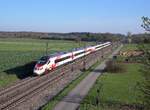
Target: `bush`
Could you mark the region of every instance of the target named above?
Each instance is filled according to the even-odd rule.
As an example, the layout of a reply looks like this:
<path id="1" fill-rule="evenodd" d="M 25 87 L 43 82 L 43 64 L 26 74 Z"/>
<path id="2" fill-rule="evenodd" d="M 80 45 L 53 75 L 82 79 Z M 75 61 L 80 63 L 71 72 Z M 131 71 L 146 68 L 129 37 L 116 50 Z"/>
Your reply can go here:
<path id="1" fill-rule="evenodd" d="M 121 64 L 115 61 L 111 60 L 110 60 L 106 62 L 106 66 L 104 70 L 106 72 L 115 73 L 124 72 L 125 70 L 124 66 L 122 65 L 124 64 Z"/>

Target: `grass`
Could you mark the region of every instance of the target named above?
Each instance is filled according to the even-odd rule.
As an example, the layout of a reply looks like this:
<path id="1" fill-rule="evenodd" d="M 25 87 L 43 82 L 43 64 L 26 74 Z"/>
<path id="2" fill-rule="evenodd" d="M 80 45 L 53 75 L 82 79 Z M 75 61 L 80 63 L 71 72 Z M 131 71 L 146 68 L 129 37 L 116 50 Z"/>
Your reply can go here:
<path id="1" fill-rule="evenodd" d="M 150 44 L 124 44 L 124 45 L 121 51 L 127 51 L 138 50 L 144 46 L 144 47 L 148 48 L 150 45 Z"/>
<path id="2" fill-rule="evenodd" d="M 65 96 L 78 84 L 91 72 L 91 69 L 92 71 L 95 67 L 96 69 L 96 65 L 97 66 L 101 63 L 99 62 L 96 63 L 87 70 L 81 74 L 78 78 L 73 81 L 65 88 L 64 89 L 63 91 L 59 93 L 56 97 L 53 98 L 55 99 L 53 99 L 41 109 L 44 110 L 52 110 L 59 101 Z"/>
<path id="3" fill-rule="evenodd" d="M 137 105 L 142 103 L 139 96 L 141 96 L 142 95 L 138 87 L 139 82 L 144 80 L 143 79 L 143 78 L 138 70 L 141 68 L 141 64 L 124 64 L 124 65 L 127 69 L 127 71 L 123 73 L 117 73 L 112 74 L 106 73 L 98 78 L 97 82 L 96 83 L 90 91 L 89 93 L 81 105 L 81 110 L 85 110 L 85 106 L 86 108 L 88 105 L 88 110 L 99 110 L 100 107 L 101 109 L 102 110 L 112 110 L 117 108 L 111 106 L 111 108 L 110 109 L 108 105 L 130 105 L 135 104 Z M 100 101 L 97 105 L 96 99 L 97 101 L 97 96 Z M 104 104 L 105 106 L 103 107 L 99 104 Z M 99 90 L 99 92 L 96 91 Z"/>
<path id="4" fill-rule="evenodd" d="M 71 50 L 73 48 L 84 46 L 85 43 L 83 42 L 80 44 L 73 41 L 57 40 L 44 40 L 34 39 L 16 38 L 0 38 L 0 87 L 3 87 L 19 79 L 21 74 L 26 74 L 26 72 L 24 71 L 28 70 L 22 67 L 22 66 L 30 62 L 38 59 L 42 56 L 45 55 L 46 46 L 46 42 L 48 42 L 48 54 L 54 53 L 54 52 Z M 93 44 L 88 42 L 87 42 L 86 45 Z"/>
<path id="5" fill-rule="evenodd" d="M 137 95 L 138 97 L 139 93 L 137 89 L 136 91 L 136 87 L 139 81 L 142 81 L 142 79 L 141 75 L 138 70 L 140 69 L 140 65 L 138 64 L 125 64 L 124 66 L 128 67 L 127 68 L 127 72 L 118 74 L 109 74 L 109 73 L 100 77 L 100 83 L 104 84 L 103 90 L 102 101 L 106 102 L 108 101 L 121 102 L 127 104 L 136 103 L 140 103 L 140 99 L 138 99 Z"/>

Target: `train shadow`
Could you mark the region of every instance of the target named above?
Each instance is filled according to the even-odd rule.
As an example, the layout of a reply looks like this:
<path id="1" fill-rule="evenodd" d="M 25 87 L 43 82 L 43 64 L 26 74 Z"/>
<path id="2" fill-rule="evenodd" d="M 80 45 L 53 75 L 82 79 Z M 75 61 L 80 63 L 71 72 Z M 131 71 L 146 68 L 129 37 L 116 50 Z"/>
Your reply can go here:
<path id="1" fill-rule="evenodd" d="M 36 63 L 36 61 L 32 61 L 28 63 L 21 66 L 17 66 L 17 67 L 5 70 L 4 72 L 8 74 L 15 74 L 19 79 L 23 79 L 28 77 L 32 77 L 33 76 L 34 78 L 33 69 Z"/>
<path id="2" fill-rule="evenodd" d="M 91 71 L 91 72 L 100 73 L 106 72 L 103 70 L 105 69 L 94 69 L 92 70 Z"/>
<path id="3" fill-rule="evenodd" d="M 85 71 L 97 73 L 102 73 L 106 71 L 103 69 L 96 69 L 90 68 L 88 69 L 80 69 L 81 72 L 87 72 Z"/>

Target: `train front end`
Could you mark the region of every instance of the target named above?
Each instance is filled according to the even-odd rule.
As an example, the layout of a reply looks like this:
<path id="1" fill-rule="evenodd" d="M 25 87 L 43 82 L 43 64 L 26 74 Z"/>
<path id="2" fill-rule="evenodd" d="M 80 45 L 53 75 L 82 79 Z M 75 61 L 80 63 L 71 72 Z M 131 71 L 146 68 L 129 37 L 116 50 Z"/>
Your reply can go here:
<path id="1" fill-rule="evenodd" d="M 44 74 L 45 71 L 47 66 L 47 62 L 49 58 L 47 57 L 49 56 L 45 56 L 41 58 L 36 64 L 34 68 L 33 73 L 37 75 L 41 75 Z"/>

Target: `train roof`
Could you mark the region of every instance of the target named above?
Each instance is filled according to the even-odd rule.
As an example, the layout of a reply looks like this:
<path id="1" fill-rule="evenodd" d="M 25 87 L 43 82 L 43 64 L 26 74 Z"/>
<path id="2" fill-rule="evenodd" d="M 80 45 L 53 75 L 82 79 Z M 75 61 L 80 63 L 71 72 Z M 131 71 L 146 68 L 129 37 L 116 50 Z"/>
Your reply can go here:
<path id="1" fill-rule="evenodd" d="M 69 51 L 61 52 L 63 51 L 59 52 L 56 52 L 47 56 L 48 57 L 54 57 L 65 54 L 69 53 L 73 51 L 83 50 L 84 48 L 93 47 L 91 46 L 87 46 L 85 47 L 75 48 Z"/>
<path id="2" fill-rule="evenodd" d="M 82 50 L 86 48 L 88 48 L 93 46 L 95 45 L 92 45 L 83 47 L 77 48 L 75 48 L 69 51 L 61 52 L 63 51 L 56 52 L 52 54 L 43 56 L 40 58 L 40 60 L 44 59 L 42 60 L 47 59 L 61 55 L 63 55 L 69 53 L 73 51 L 77 51 Z M 100 42 L 101 43 L 98 43 L 94 46 L 102 44 L 104 44 Z M 109 43 L 111 42 L 106 42 Z"/>
<path id="3" fill-rule="evenodd" d="M 63 51 L 59 52 L 56 52 L 52 54 L 46 55 L 48 56 L 42 56 L 45 57 L 49 57 L 47 58 L 55 57 L 61 55 L 63 55 L 69 53 L 73 51 L 76 51 L 84 49 L 83 47 L 81 48 L 75 48 L 69 51 L 61 52 Z M 42 58 L 42 57 L 41 56 L 41 58 Z"/>

